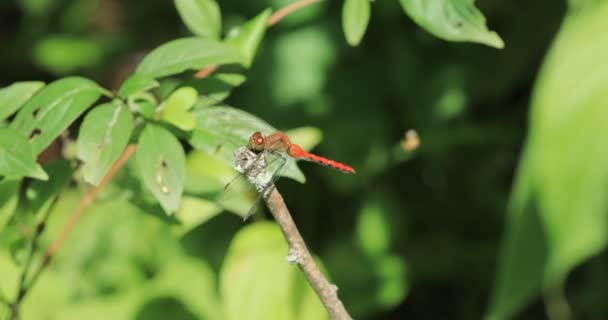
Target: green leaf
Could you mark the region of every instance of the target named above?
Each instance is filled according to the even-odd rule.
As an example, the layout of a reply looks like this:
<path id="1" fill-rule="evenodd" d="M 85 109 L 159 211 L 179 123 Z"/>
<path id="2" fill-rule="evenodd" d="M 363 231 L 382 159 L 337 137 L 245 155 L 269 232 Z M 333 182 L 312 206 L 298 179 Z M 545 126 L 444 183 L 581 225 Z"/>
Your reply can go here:
<path id="1" fill-rule="evenodd" d="M 175 0 L 175 5 L 182 20 L 191 32 L 199 37 L 219 39 L 221 31 L 221 14 L 218 4 L 213 0 Z"/>
<path id="2" fill-rule="evenodd" d="M 250 67 L 259 45 L 263 37 L 268 26 L 266 25 L 271 14 L 271 10 L 267 9 L 252 19 L 241 26 L 231 29 L 227 35 L 225 41 L 225 43 L 229 44 L 237 48 L 245 58 L 244 63 L 245 67 Z"/>
<path id="3" fill-rule="evenodd" d="M 198 98 L 198 92 L 193 87 L 183 87 L 178 89 L 170 95 L 163 105 L 161 116 L 161 120 L 165 121 L 185 131 L 191 131 L 195 125 L 195 121 L 194 116 L 189 112 Z"/>
<path id="4" fill-rule="evenodd" d="M 12 178 L 25 176 L 43 180 L 47 180 L 48 176 L 36 161 L 36 156 L 30 143 L 23 135 L 11 128 L 0 128 L 0 176 L 10 177 Z"/>
<path id="5" fill-rule="evenodd" d="M 0 89 L 0 121 L 5 119 L 15 112 L 41 88 L 46 84 L 43 82 L 31 81 L 29 82 L 17 82 Z"/>
<path id="6" fill-rule="evenodd" d="M 134 74 L 125 80 L 122 84 L 118 92 L 120 97 L 126 98 L 134 94 L 140 93 L 157 87 L 160 85 L 154 78 L 139 74 Z"/>
<path id="7" fill-rule="evenodd" d="M 94 185 L 97 185 L 118 158 L 128 143 L 133 127 L 133 118 L 129 110 L 120 102 L 116 101 L 100 105 L 87 114 L 80 128 L 77 144 L 77 157 L 84 162 L 83 171 L 85 181 Z"/>
<path id="8" fill-rule="evenodd" d="M 191 79 L 183 83 L 182 86 L 189 86 L 195 88 L 201 95 L 196 103 L 195 108 L 207 107 L 218 104 L 229 96 L 233 88 L 238 86 L 246 80 L 246 77 L 241 74 L 216 72 L 209 76 L 201 79 Z"/>
<path id="9" fill-rule="evenodd" d="M 230 107 L 221 107 L 217 106 L 198 110 L 193 113 L 196 119 L 196 126 L 190 139 L 191 145 L 196 148 L 211 155 L 215 155 L 229 165 L 234 167 L 234 158 L 233 153 L 238 147 L 246 145 L 250 136 L 255 132 L 260 131 L 265 135 L 279 131 L 264 121 L 244 111 Z M 288 177 L 302 183 L 306 180 L 304 175 L 295 162 L 294 158 L 288 157 L 285 169 L 282 173 L 282 176 Z"/>
<path id="10" fill-rule="evenodd" d="M 474 0 L 400 0 L 401 5 L 405 11 L 418 25 L 439 38 L 450 41 L 466 41 L 480 43 L 500 49 L 504 47 L 504 43 L 500 36 L 487 28 L 485 19 L 483 15 L 474 5 Z"/>
<path id="11" fill-rule="evenodd" d="M 23 106 L 11 124 L 12 128 L 29 138 L 33 146 L 34 153 L 37 154 L 41 152 L 87 109 L 106 91 L 95 83 L 87 79 L 76 77 L 70 77 L 54 81 L 42 89 Z"/>
<path id="12" fill-rule="evenodd" d="M 53 73 L 60 74 L 66 74 L 84 67 L 93 67 L 102 63 L 104 56 L 104 45 L 101 41 L 88 37 L 68 35 L 52 35 L 42 39 L 37 43 L 34 49 L 34 59 L 37 63 Z"/>
<path id="13" fill-rule="evenodd" d="M 304 277 L 296 266 L 288 264 L 285 259 L 288 249 L 282 234 L 276 225 L 266 222 L 252 224 L 242 229 L 234 238 L 229 248 L 220 272 L 220 290 L 224 307 L 225 320 L 248 319 L 327 319 L 327 314 L 324 310 L 318 298 L 307 283 Z M 306 313 L 299 311 L 306 305 Z M 297 292 L 300 287 L 303 292 Z"/>
<path id="14" fill-rule="evenodd" d="M 140 174 L 147 189 L 149 189 L 158 200 L 167 214 L 171 214 L 177 211 L 183 190 L 185 179 L 185 156 L 183 148 L 175 136 L 165 129 L 156 125 L 148 124 L 141 134 L 136 153 L 136 161 Z"/>
<path id="15" fill-rule="evenodd" d="M 320 129 L 313 127 L 298 127 L 300 128 L 291 129 L 284 132 L 290 139 L 294 143 L 299 145 L 303 149 L 307 151 L 311 150 L 321 142 L 323 138 L 323 135 Z"/>
<path id="16" fill-rule="evenodd" d="M 342 25 L 347 41 L 351 46 L 355 46 L 359 44 L 364 35 L 368 25 L 370 17 L 370 13 L 371 7 L 370 0 L 345 0 L 342 13 Z"/>
<path id="17" fill-rule="evenodd" d="M 229 46 L 212 39 L 196 38 L 183 38 L 168 42 L 155 49 L 146 56 L 137 68 L 136 73 L 141 75 L 145 75 L 153 78 L 157 78 L 181 73 L 187 70 L 194 69 L 199 69 L 206 66 L 211 65 L 238 63 L 243 63 L 243 58 L 238 51 Z"/>
<path id="18" fill-rule="evenodd" d="M 608 156 L 606 122 L 608 115 L 606 104 L 608 100 L 608 65 L 596 63 L 604 60 L 608 53 L 608 42 L 604 34 L 608 27 L 608 1 L 583 15 L 573 15 L 567 16 L 542 68 L 533 93 L 529 134 L 510 202 L 510 214 L 489 315 L 493 318 L 511 318 L 541 291 L 561 285 L 571 270 L 586 260 L 605 249 L 608 239 L 606 224 L 608 217 Z"/>

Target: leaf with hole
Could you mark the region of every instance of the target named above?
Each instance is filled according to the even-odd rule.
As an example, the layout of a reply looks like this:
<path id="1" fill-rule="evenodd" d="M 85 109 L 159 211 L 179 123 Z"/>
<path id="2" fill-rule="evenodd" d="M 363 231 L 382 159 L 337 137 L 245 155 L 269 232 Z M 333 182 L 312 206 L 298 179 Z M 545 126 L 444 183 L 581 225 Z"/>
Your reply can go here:
<path id="1" fill-rule="evenodd" d="M 35 155 L 40 153 L 87 109 L 106 91 L 92 81 L 84 78 L 70 77 L 55 81 L 43 88 L 22 107 L 11 124 L 11 127 L 30 139 Z"/>
<path id="2" fill-rule="evenodd" d="M 30 82 L 17 82 L 0 89 L 0 120 L 4 120 L 15 112 L 40 89 L 46 84 L 44 82 L 32 81 Z"/>
<path id="3" fill-rule="evenodd" d="M 221 15 L 219 7 L 215 0 L 175 0 L 175 5 L 181 18 L 184 23 L 192 33 L 200 37 L 207 38 L 219 39 L 222 25 L 221 22 Z"/>
<path id="4" fill-rule="evenodd" d="M 504 47 L 504 43 L 498 34 L 492 31 L 488 30 L 484 15 L 474 6 L 474 0 L 400 0 L 401 5 L 408 16 L 412 19 L 420 26 L 432 34 L 442 39 L 450 41 L 464 41 L 480 43 L 500 49 Z"/>
<path id="5" fill-rule="evenodd" d="M 209 154 L 216 156 L 232 167 L 234 166 L 234 157 L 233 153 L 238 147 L 247 145 L 248 139 L 254 132 L 259 131 L 265 135 L 279 131 L 264 121 L 244 111 L 230 107 L 222 107 L 216 106 L 193 111 L 196 121 L 196 125 L 192 135 L 189 141 L 193 147 Z M 281 176 L 288 177 L 302 183 L 306 180 L 304 175 L 295 162 L 293 158 L 289 157 Z"/>
<path id="6" fill-rule="evenodd" d="M 0 176 L 11 178 L 16 178 L 24 176 L 30 177 L 43 180 L 47 180 L 48 176 L 36 161 L 36 156 L 30 143 L 25 136 L 11 128 L 0 128 Z"/>
<path id="7" fill-rule="evenodd" d="M 152 124 L 148 124 L 139 137 L 138 147 L 136 153 L 136 163 L 141 177 L 146 188 L 151 191 L 167 214 L 171 214 L 178 210 L 181 197 L 184 188 L 185 176 L 185 156 L 183 148 L 175 136 L 165 129 L 157 125 Z"/>
<path id="8" fill-rule="evenodd" d="M 271 10 L 267 9 L 249 21 L 240 26 L 234 28 L 230 30 L 226 37 L 225 42 L 226 43 L 238 49 L 245 58 L 244 63 L 245 67 L 250 67 L 259 45 L 263 37 L 268 26 L 266 25 L 271 14 Z"/>
<path id="9" fill-rule="evenodd" d="M 371 5 L 370 0 L 345 0 L 343 5 L 342 18 L 342 25 L 347 41 L 351 46 L 355 46 L 359 44 L 364 35 L 368 25 L 370 17 Z"/>
<path id="10" fill-rule="evenodd" d="M 85 181 L 96 186 L 100 182 L 128 144 L 129 138 L 133 130 L 133 118 L 130 111 L 120 101 L 115 101 L 98 106 L 88 113 L 81 125 L 77 142 L 77 157 L 84 162 L 83 171 Z"/>
<path id="11" fill-rule="evenodd" d="M 235 48 L 209 38 L 196 38 L 192 37 L 177 39 L 166 43 L 155 49 L 144 58 L 136 70 L 137 74 L 155 78 L 163 77 L 181 73 L 187 70 L 196 70 L 211 65 L 216 65 L 238 63 L 243 63 L 243 56 Z"/>

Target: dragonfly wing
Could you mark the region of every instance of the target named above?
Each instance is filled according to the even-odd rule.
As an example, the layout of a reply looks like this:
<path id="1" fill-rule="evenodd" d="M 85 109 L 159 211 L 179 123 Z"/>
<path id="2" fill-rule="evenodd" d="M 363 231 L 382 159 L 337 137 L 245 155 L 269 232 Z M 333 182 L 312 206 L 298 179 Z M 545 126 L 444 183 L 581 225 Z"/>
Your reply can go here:
<path id="1" fill-rule="evenodd" d="M 225 210 L 232 212 L 242 217 L 246 217 L 250 210 L 250 209 L 256 200 L 258 192 L 255 189 L 244 176 L 238 174 L 232 179 L 218 195 L 215 200 L 218 205 Z"/>

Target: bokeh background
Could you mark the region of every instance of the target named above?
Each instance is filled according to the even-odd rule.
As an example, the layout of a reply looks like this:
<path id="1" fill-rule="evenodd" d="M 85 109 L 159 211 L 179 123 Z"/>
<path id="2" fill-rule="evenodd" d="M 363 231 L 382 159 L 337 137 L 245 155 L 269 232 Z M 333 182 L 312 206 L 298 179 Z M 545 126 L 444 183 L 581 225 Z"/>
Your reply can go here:
<path id="1" fill-rule="evenodd" d="M 563 1 L 480 1 L 476 4 L 507 46 L 501 50 L 477 44 L 446 42 L 427 33 L 407 17 L 397 1 L 374 1 L 370 26 L 360 47 L 348 47 L 341 28 L 342 1 L 326 1 L 302 10 L 268 30 L 244 84 L 234 90 L 226 103 L 251 113 L 284 130 L 308 126 L 319 128 L 323 139 L 313 151 L 354 166 L 358 174 L 348 176 L 310 163 L 300 165 L 308 181 L 304 184 L 283 178 L 278 185 L 306 241 L 340 289 L 340 296 L 356 319 L 480 319 L 488 310 L 500 261 L 501 244 L 507 229 L 508 203 L 528 130 L 532 90 L 543 62 L 568 8 Z M 322 319 L 325 315 L 294 269 L 283 265 L 285 250 L 266 212 L 245 223 L 231 213 L 212 214 L 176 232 L 177 225 L 134 205 L 124 193 L 124 184 L 111 184 L 86 214 L 51 267 L 27 298 L 24 308 L 25 319 L 218 319 L 226 309 L 252 312 L 239 319 L 280 319 L 297 313 L 297 319 Z M 50 81 L 69 74 L 88 77 L 115 90 L 148 51 L 169 40 L 190 35 L 171 1 L 65 0 L 4 0 L 0 4 L 0 87 L 22 79 Z M 608 307 L 600 299 L 607 292 L 606 257 L 604 253 L 575 268 L 564 289 L 575 319 L 603 319 L 608 317 Z M 287 0 L 219 1 L 225 30 L 246 21 L 268 7 L 277 9 L 291 2 Z M 74 181 L 61 196 L 44 241 L 49 242 L 87 187 Z M 542 319 L 548 316 L 542 298 L 534 298 L 516 315 L 517 319 Z M 407 130 L 416 129 L 422 143 L 415 151 L 404 150 L 402 143 Z M 7 276 L 19 269 L 5 249 L 0 256 L 0 272 Z M 261 257 L 233 263 L 229 261 L 258 252 Z M 192 196 L 189 203 L 195 212 L 205 205 Z M 189 156 L 190 170 L 201 156 L 195 152 Z M 248 270 L 241 278 L 232 273 L 241 268 Z M 11 291 L 4 286 L 0 275 L 0 290 Z"/>

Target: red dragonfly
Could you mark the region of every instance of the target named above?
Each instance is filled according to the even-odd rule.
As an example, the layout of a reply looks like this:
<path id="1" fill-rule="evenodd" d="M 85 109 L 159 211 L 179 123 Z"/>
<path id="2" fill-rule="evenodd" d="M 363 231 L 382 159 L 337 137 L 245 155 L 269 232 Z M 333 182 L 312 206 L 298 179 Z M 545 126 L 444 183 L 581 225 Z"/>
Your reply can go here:
<path id="1" fill-rule="evenodd" d="M 249 139 L 247 148 L 255 152 L 260 152 L 267 150 L 284 153 L 296 159 L 300 159 L 317 163 L 347 173 L 356 173 L 356 171 L 351 167 L 342 163 L 332 160 L 304 151 L 299 145 L 291 143 L 290 139 L 282 132 L 278 131 L 264 137 L 260 132 L 253 133 Z"/>
<path id="2" fill-rule="evenodd" d="M 244 181 L 243 176 L 251 184 L 255 186 L 259 194 L 243 219 L 246 219 L 255 212 L 257 205 L 263 196 L 274 187 L 274 184 L 281 174 L 287 160 L 286 155 L 295 159 L 300 159 L 314 162 L 347 173 L 355 173 L 355 170 L 351 167 L 342 163 L 309 153 L 305 151 L 299 146 L 291 142 L 289 138 L 282 132 L 279 131 L 265 136 L 260 132 L 256 132 L 251 135 L 246 146 L 241 147 L 234 152 L 236 168 L 241 174 L 227 184 L 224 191 L 224 195 L 220 201 L 226 203 L 226 195 L 233 193 L 232 189 L 239 189 L 238 185 L 241 185 L 240 189 L 244 189 L 243 184 L 238 181 Z M 242 191 L 236 191 L 238 194 Z"/>

